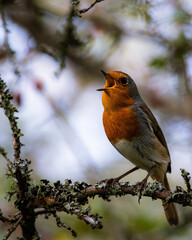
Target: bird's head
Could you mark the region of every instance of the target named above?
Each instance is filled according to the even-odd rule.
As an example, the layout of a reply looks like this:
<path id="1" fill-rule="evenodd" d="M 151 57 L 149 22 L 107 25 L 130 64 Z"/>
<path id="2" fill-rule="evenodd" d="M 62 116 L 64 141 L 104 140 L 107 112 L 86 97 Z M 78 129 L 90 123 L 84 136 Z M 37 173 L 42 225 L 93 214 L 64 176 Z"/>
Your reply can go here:
<path id="1" fill-rule="evenodd" d="M 127 74 L 119 71 L 104 72 L 102 69 L 101 71 L 104 76 L 106 81 L 105 84 L 104 88 L 97 89 L 97 91 L 103 91 L 102 102 L 105 110 L 111 110 L 113 111 L 119 108 L 129 106 L 135 103 L 136 98 L 140 97 L 135 83 L 131 77 Z"/>

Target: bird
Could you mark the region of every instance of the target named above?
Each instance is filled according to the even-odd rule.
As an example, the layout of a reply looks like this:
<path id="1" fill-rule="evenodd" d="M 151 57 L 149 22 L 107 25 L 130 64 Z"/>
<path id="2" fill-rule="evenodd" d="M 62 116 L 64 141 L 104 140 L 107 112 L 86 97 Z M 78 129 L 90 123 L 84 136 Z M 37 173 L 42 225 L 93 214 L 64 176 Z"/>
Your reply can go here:
<path id="1" fill-rule="evenodd" d="M 103 123 L 105 132 L 109 140 L 119 153 L 131 162 L 135 167 L 113 180 L 118 181 L 125 176 L 139 169 L 147 170 L 147 175 L 141 183 L 140 196 L 147 183 L 149 176 L 163 185 L 166 190 L 170 190 L 170 188 L 166 174 L 171 172 L 171 159 L 166 140 L 162 131 L 155 117 L 142 98 L 134 81 L 128 74 L 120 71 L 114 71 L 106 72 L 102 70 L 101 71 L 105 78 L 105 87 L 97 89 L 97 91 L 102 91 L 102 103 L 104 108 L 103 117 Z M 162 200 L 165 214 L 168 222 L 172 227 L 178 225 L 179 221 L 177 210 L 174 203 L 168 203 L 164 200 Z"/>

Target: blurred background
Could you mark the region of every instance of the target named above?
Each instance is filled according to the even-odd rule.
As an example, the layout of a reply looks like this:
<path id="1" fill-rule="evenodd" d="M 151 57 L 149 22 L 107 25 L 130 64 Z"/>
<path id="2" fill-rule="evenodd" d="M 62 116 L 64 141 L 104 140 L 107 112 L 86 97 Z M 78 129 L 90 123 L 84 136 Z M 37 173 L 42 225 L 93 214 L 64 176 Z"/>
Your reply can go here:
<path id="1" fill-rule="evenodd" d="M 93 183 L 106 178 L 116 177 L 134 166 L 119 154 L 109 142 L 105 135 L 102 123 L 102 112 L 101 93 L 95 90 L 104 86 L 104 80 L 100 70 L 109 71 L 117 70 L 128 73 L 135 81 L 142 96 L 152 110 L 165 134 L 172 159 L 172 174 L 168 176 L 172 189 L 177 185 L 185 187 L 180 171 L 180 167 L 190 172 L 192 168 L 192 27 L 192 1 L 186 0 L 118 0 L 107 0 L 99 2 L 87 12 L 81 14 L 81 10 L 89 7 L 94 2 L 89 0 L 74 1 L 64 0 L 0 0 L 0 73 L 11 91 L 18 110 L 19 125 L 24 135 L 21 140 L 25 145 L 22 149 L 22 158 L 30 159 L 34 170 L 32 176 L 35 181 L 46 178 L 52 181 L 68 179 Z M 60 214 L 64 222 L 76 230 L 78 234 L 78 239 L 88 240 L 101 239 L 119 240 L 172 239 L 185 240 L 192 239 L 192 208 L 177 206 L 180 214 L 180 225 L 175 228 L 168 227 L 160 201 L 154 201 L 143 197 L 139 206 L 137 197 L 127 196 L 119 198 L 115 198 L 109 203 L 97 198 L 92 201 L 93 210 L 103 216 L 104 229 L 100 230 L 92 230 L 74 217 Z M 49 240 L 74 239 L 66 230 L 57 228 L 53 219 L 38 218 L 37 225 L 42 239 Z M 0 155 L 0 207 L 7 216 L 15 211 L 12 206 L 5 199 L 6 192 L 10 189 L 10 180 L 6 180 L 6 163 Z M 8 122 L 0 108 L 0 146 L 4 147 L 9 157 L 13 160 L 12 139 Z M 135 183 L 143 179 L 147 172 L 140 170 L 122 180 Z M 0 223 L 0 239 L 6 231 L 5 226 Z M 20 234 L 18 230 L 15 236 Z"/>

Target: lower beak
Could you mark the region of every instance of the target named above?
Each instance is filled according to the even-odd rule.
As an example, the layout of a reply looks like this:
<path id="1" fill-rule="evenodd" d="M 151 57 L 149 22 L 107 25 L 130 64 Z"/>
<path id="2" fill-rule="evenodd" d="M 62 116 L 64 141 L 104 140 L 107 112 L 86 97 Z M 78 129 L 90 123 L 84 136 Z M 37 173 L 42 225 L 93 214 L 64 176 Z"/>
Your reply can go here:
<path id="1" fill-rule="evenodd" d="M 106 87 L 108 88 L 104 88 L 96 89 L 96 91 L 104 91 L 110 89 L 110 87 Z"/>

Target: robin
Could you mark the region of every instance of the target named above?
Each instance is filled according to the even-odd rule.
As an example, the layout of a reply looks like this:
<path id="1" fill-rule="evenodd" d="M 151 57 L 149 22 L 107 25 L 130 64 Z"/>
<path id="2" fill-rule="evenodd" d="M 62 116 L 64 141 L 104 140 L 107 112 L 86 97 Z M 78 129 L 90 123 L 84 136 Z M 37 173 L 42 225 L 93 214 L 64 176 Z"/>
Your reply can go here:
<path id="1" fill-rule="evenodd" d="M 101 70 L 106 80 L 105 87 L 97 90 L 99 91 L 103 91 L 102 99 L 102 103 L 104 107 L 103 119 L 103 123 L 106 135 L 112 144 L 121 154 L 135 165 L 135 167 L 119 177 L 113 180 L 118 181 L 123 177 L 140 168 L 145 170 L 149 173 L 141 183 L 140 195 L 146 184 L 149 176 L 153 179 L 163 184 L 164 188 L 170 191 L 170 189 L 166 174 L 167 172 L 171 173 L 171 160 L 167 144 L 163 133 L 156 119 L 149 108 L 142 99 L 139 93 L 136 85 L 132 78 L 128 74 L 118 71 L 105 72 Z M 166 218 L 171 226 L 177 225 L 179 221 L 177 212 L 174 203 L 167 203 L 162 199 Z"/>

